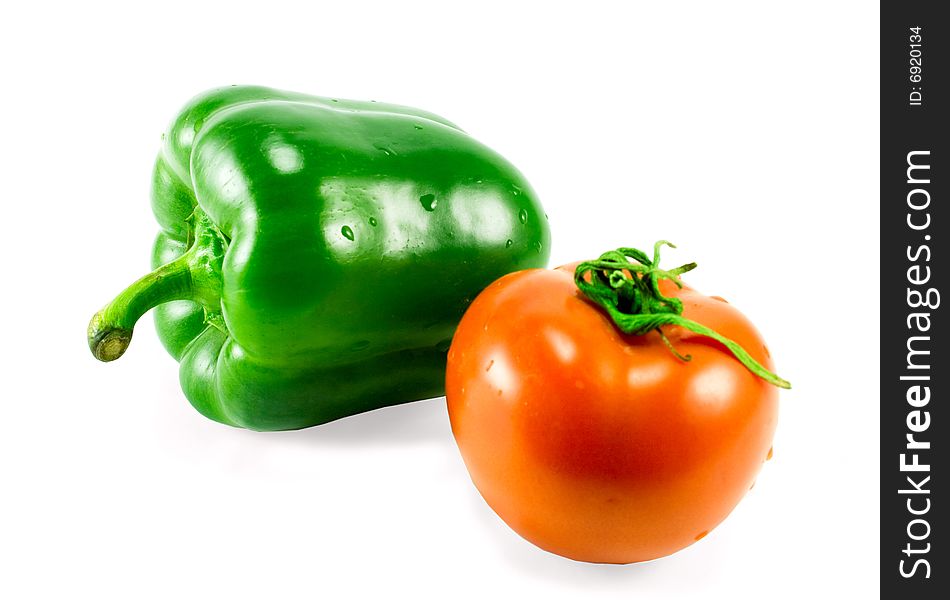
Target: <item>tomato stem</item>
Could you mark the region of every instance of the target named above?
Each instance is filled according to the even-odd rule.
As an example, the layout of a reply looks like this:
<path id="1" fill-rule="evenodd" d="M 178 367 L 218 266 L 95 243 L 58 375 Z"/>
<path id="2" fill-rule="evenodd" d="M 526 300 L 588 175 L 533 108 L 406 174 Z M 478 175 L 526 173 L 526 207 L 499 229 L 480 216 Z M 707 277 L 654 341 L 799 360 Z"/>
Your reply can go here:
<path id="1" fill-rule="evenodd" d="M 659 280 L 666 279 L 681 287 L 680 275 L 697 267 L 694 262 L 669 270 L 659 269 L 660 253 L 663 246 L 676 247 L 671 243 L 662 239 L 655 244 L 652 260 L 644 251 L 633 248 L 620 248 L 604 253 L 597 259 L 580 263 L 575 270 L 574 283 L 589 299 L 605 309 L 617 327 L 626 334 L 643 335 L 656 330 L 667 347 L 679 359 L 689 361 L 692 357 L 678 352 L 661 328 L 669 325 L 678 326 L 720 342 L 751 372 L 769 383 L 785 389 L 791 389 L 790 383 L 764 367 L 751 356 L 742 346 L 707 327 L 682 316 L 683 304 L 678 298 L 664 296 L 659 290 Z"/>

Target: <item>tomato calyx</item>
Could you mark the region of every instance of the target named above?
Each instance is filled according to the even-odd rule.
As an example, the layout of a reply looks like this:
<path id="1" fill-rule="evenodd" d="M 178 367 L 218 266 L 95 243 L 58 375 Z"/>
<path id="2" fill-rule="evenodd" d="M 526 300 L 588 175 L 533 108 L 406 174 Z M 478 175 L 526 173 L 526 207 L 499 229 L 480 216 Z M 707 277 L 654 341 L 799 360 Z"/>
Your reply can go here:
<path id="1" fill-rule="evenodd" d="M 710 328 L 682 316 L 683 304 L 678 298 L 664 296 L 659 289 L 659 280 L 668 279 L 681 288 L 680 275 L 695 268 L 697 264 L 692 262 L 673 269 L 665 270 L 659 267 L 661 247 L 665 246 L 676 248 L 674 244 L 662 239 L 655 244 L 652 260 L 645 252 L 635 248 L 620 248 L 606 252 L 597 259 L 583 262 L 576 267 L 574 277 L 575 284 L 586 297 L 606 311 L 618 329 L 627 334 L 643 335 L 656 330 L 666 346 L 679 360 L 690 361 L 692 356 L 679 354 L 661 328 L 668 325 L 679 326 L 698 334 L 714 339 L 726 347 L 749 371 L 771 384 L 784 389 L 791 389 L 790 383 L 761 365 L 741 346 Z"/>

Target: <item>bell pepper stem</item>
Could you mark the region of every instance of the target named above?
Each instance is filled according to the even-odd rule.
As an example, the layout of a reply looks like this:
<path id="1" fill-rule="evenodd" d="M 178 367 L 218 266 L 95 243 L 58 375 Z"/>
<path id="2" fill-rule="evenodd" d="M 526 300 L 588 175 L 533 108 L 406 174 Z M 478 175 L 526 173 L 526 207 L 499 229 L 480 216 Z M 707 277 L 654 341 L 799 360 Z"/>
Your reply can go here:
<path id="1" fill-rule="evenodd" d="M 191 268 L 192 250 L 177 259 L 162 266 L 141 278 L 126 288 L 113 300 L 93 316 L 89 324 L 87 333 L 90 350 L 97 359 L 104 362 L 116 360 L 126 351 L 131 340 L 134 327 L 139 318 L 152 308 L 166 302 L 190 298 L 192 294 L 192 279 Z"/>
<path id="2" fill-rule="evenodd" d="M 163 303 L 178 300 L 192 300 L 204 306 L 206 321 L 216 324 L 219 319 L 223 258 L 228 246 L 228 240 L 200 208 L 196 208 L 188 221 L 193 228 L 193 240 L 187 251 L 176 259 L 154 270 L 129 286 L 92 317 L 87 330 L 87 340 L 91 351 L 98 360 L 108 362 L 115 360 L 124 354 L 130 344 L 135 323 L 145 312 Z"/>

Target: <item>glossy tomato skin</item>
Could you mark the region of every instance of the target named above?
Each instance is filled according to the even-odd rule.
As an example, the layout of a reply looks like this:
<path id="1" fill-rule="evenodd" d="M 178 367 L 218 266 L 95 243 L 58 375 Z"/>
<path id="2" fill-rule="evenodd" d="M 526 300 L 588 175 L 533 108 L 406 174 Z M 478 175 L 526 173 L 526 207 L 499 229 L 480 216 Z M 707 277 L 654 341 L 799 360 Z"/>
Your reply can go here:
<path id="1" fill-rule="evenodd" d="M 750 487 L 770 451 L 778 413 L 777 389 L 756 377 L 717 342 L 677 327 L 663 328 L 678 352 L 693 355 L 689 363 L 674 357 L 655 331 L 641 337 L 622 334 L 602 310 L 586 300 L 574 285 L 572 264 L 553 270 L 529 270 L 510 274 L 493 283 L 473 302 L 457 329 L 448 357 L 446 394 L 452 429 L 473 482 L 493 510 L 516 532 L 545 550 L 580 561 L 626 564 L 670 555 L 703 537 L 729 514 Z M 770 356 L 759 333 L 747 319 L 726 301 L 663 281 L 661 291 L 684 301 L 683 316 L 708 326 L 742 345 L 760 363 L 772 370 Z"/>

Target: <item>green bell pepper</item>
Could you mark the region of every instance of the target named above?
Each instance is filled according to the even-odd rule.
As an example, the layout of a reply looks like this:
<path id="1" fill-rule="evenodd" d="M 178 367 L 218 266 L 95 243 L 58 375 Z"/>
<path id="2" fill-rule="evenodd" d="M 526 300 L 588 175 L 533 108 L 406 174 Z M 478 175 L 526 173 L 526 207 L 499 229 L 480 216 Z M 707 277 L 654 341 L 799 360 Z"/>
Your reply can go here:
<path id="1" fill-rule="evenodd" d="M 155 307 L 157 331 L 167 350 L 180 362 L 180 379 L 185 395 L 199 412 L 215 421 L 256 430 L 281 430 L 307 427 L 376 408 L 443 394 L 446 353 L 458 321 L 473 298 L 492 281 L 511 271 L 546 265 L 551 237 L 544 212 L 524 176 L 507 161 L 443 118 L 420 110 L 381 103 L 321 98 L 264 88 L 234 87 L 212 90 L 192 100 L 172 122 L 154 168 L 152 207 L 162 229 L 153 247 L 153 271 L 130 286 L 93 317 L 88 329 L 88 342 L 95 357 L 105 362 L 119 358 L 129 345 L 134 324 L 147 311 Z"/>

